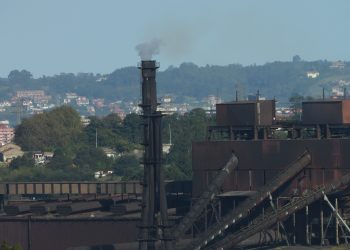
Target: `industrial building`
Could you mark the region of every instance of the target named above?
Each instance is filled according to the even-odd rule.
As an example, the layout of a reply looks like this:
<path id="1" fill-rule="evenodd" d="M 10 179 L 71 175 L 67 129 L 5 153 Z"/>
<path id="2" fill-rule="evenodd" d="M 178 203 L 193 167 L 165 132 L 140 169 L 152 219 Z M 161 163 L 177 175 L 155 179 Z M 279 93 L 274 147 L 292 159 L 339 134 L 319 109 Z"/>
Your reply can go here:
<path id="1" fill-rule="evenodd" d="M 350 147 L 350 104 L 349 100 L 325 100 L 304 102 L 302 106 L 302 121 L 291 122 L 275 120 L 275 106 L 273 100 L 258 101 L 231 102 L 217 105 L 217 126 L 209 126 L 207 140 L 193 143 L 193 197 L 199 197 L 204 192 L 233 152 L 238 158 L 238 165 L 226 178 L 214 200 L 220 204 L 218 213 L 222 216 L 215 222 L 208 222 L 205 214 L 205 227 L 191 242 L 190 246 L 183 249 L 230 249 L 241 244 L 251 245 L 274 244 L 288 244 L 321 245 L 347 243 L 347 238 L 350 234 L 346 221 L 349 217 L 347 189 L 349 180 L 350 155 L 346 153 Z"/>
<path id="2" fill-rule="evenodd" d="M 0 193 L 3 199 L 3 213 L 0 217 L 0 238 L 12 244 L 19 243 L 24 250 L 46 250 L 131 249 L 148 250 L 163 249 L 167 250 L 234 249 L 263 247 L 267 248 L 282 245 L 332 245 L 347 244 L 350 233 L 349 223 L 350 215 L 349 193 L 350 175 L 350 155 L 346 153 L 350 148 L 350 100 L 330 100 L 308 101 L 302 104 L 302 121 L 277 121 L 275 113 L 275 100 L 260 100 L 238 101 L 216 104 L 217 125 L 207 127 L 207 136 L 204 141 L 192 142 L 193 181 L 167 181 L 163 180 L 161 125 L 162 113 L 157 110 L 156 71 L 159 65 L 154 61 L 142 61 L 140 65 L 142 80 L 142 113 L 144 138 L 144 178 L 142 182 L 56 182 L 0 183 Z"/>

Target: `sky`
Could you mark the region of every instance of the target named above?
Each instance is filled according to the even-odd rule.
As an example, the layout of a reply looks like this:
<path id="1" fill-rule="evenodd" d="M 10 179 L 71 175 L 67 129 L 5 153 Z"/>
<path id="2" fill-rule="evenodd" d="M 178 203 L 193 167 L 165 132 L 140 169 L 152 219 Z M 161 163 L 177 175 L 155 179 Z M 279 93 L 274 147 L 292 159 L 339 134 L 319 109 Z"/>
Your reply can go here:
<path id="1" fill-rule="evenodd" d="M 192 62 L 198 65 L 225 65 L 236 63 L 244 65 L 259 64 L 275 61 L 290 61 L 295 54 L 306 60 L 350 60 L 350 34 L 349 30 L 350 18 L 350 0 L 222 0 L 218 1 L 200 0 L 152 0 L 146 1 L 122 0 L 0 0 L 0 77 L 7 77 L 10 71 L 26 69 L 36 77 L 54 75 L 63 72 L 89 72 L 105 74 L 125 66 L 135 66 L 140 59 L 135 47 L 141 43 L 152 41 L 159 41 L 159 54 L 154 56 L 164 70 L 171 65 L 177 66 L 184 62 Z"/>

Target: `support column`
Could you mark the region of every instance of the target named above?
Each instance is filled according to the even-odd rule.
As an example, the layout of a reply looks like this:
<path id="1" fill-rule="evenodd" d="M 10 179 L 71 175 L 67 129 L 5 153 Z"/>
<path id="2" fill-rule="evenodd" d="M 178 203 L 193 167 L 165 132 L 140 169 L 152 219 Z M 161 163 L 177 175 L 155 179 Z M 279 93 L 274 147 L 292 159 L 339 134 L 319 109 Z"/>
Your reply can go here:
<path id="1" fill-rule="evenodd" d="M 258 140 L 258 127 L 254 126 L 253 128 L 254 140 Z"/>
<path id="2" fill-rule="evenodd" d="M 205 232 L 207 232 L 208 226 L 208 220 L 207 216 L 208 210 L 207 212 L 207 208 L 206 206 L 204 213 L 205 219 L 204 217 L 205 221 Z"/>
<path id="3" fill-rule="evenodd" d="M 336 244 L 339 245 L 339 220 L 337 216 L 335 216 L 336 224 Z M 338 212 L 338 200 L 336 197 L 335 202 L 335 208 L 337 214 Z"/>
<path id="4" fill-rule="evenodd" d="M 316 137 L 317 139 L 321 139 L 321 129 L 319 125 L 317 123 L 316 128 Z"/>
<path id="5" fill-rule="evenodd" d="M 263 139 L 266 140 L 268 139 L 268 130 L 265 126 L 263 129 Z"/>
<path id="6" fill-rule="evenodd" d="M 277 222 L 277 226 L 278 236 L 279 240 L 282 240 L 282 237 L 280 237 L 281 233 L 280 235 L 280 227 L 281 227 L 285 235 L 287 245 L 290 246 L 288 234 L 286 228 L 285 229 L 284 225 L 282 221 L 278 221 L 280 222 Z M 270 204 L 273 210 L 277 213 L 278 209 L 279 201 L 278 197 L 276 203 L 276 209 L 273 203 L 272 195 L 270 194 L 269 193 L 270 203 Z"/>
<path id="7" fill-rule="evenodd" d="M 250 168 L 248 173 L 249 175 L 249 190 L 252 190 L 252 171 Z"/>
<path id="8" fill-rule="evenodd" d="M 280 223 L 277 223 L 277 237 L 279 243 L 281 241 L 280 232 Z M 278 212 L 279 206 L 279 200 L 277 196 L 276 203 L 276 209 Z M 270 204 L 272 203 L 273 205 L 272 197 L 270 194 Z"/>
<path id="9" fill-rule="evenodd" d="M 323 246 L 324 246 L 324 225 L 323 210 L 323 203 L 321 199 L 320 204 L 320 245 Z"/>
<path id="10" fill-rule="evenodd" d="M 219 209 L 218 207 L 219 211 L 219 219 L 221 222 L 221 216 L 222 218 L 221 212 L 222 214 L 222 208 L 221 199 L 219 199 L 219 205 L 218 203 Z"/>
<path id="11" fill-rule="evenodd" d="M 309 234 L 309 208 L 307 205 L 305 208 L 305 215 L 306 231 L 305 230 L 306 235 L 305 235 L 306 237 L 306 245 L 310 245 Z"/>
<path id="12" fill-rule="evenodd" d="M 297 244 L 296 243 L 296 213 L 293 213 L 293 245 Z"/>
<path id="13" fill-rule="evenodd" d="M 229 127 L 230 138 L 231 142 L 233 140 L 235 140 L 232 126 Z"/>
<path id="14" fill-rule="evenodd" d="M 336 220 L 336 243 L 339 244 L 339 220 L 341 223 L 341 228 L 344 235 L 345 235 L 343 228 L 343 226 L 345 227 L 348 233 L 350 233 L 350 228 L 345 221 L 341 216 L 338 211 L 338 201 L 337 197 L 335 200 L 335 204 L 336 206 L 334 207 L 329 200 L 325 194 L 323 192 L 324 198 L 324 199 L 328 204 L 332 210 Z M 347 244 L 347 240 L 345 237 L 345 241 Z M 328 224 L 327 227 L 328 229 Z"/>
<path id="15" fill-rule="evenodd" d="M 31 236 L 31 215 L 29 215 L 28 218 L 27 230 L 28 244 L 28 250 L 31 250 L 32 248 L 32 246 L 31 241 L 32 243 Z"/>
<path id="16" fill-rule="evenodd" d="M 325 131 L 326 129 L 325 133 L 326 139 L 329 139 L 331 136 L 331 132 L 328 124 L 326 124 Z"/>

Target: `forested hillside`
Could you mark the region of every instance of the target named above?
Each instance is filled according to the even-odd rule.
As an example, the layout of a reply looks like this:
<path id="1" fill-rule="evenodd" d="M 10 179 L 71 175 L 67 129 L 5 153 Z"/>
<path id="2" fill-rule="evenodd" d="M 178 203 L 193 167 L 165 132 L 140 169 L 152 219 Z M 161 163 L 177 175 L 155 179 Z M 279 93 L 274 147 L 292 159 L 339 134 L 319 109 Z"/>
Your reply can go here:
<path id="1" fill-rule="evenodd" d="M 157 79 L 158 83 L 159 95 L 171 94 L 175 97 L 177 102 L 183 102 L 188 97 L 200 99 L 211 94 L 217 94 L 225 100 L 234 99 L 236 89 L 241 97 L 250 93 L 254 93 L 259 89 L 264 96 L 271 98 L 275 97 L 280 100 L 286 100 L 294 93 L 301 93 L 305 95 L 319 95 L 324 87 L 329 90 L 332 85 L 340 80 L 350 81 L 350 62 L 345 63 L 344 69 L 332 68 L 330 61 L 318 61 L 310 62 L 304 61 L 295 56 L 291 62 L 276 62 L 259 65 L 244 66 L 236 64 L 221 66 L 209 65 L 201 67 L 191 63 L 184 63 L 177 67 L 170 67 L 166 69 L 160 69 Z M 140 98 L 139 77 L 139 70 L 135 67 L 126 67 L 105 75 L 86 73 L 77 74 L 65 73 L 53 76 L 43 76 L 34 80 L 30 72 L 23 70 L 13 70 L 7 78 L 0 79 L 0 98 L 8 98 L 18 89 L 42 89 L 55 98 L 61 98 L 67 92 L 72 92 L 91 98 L 103 98 L 108 101 L 119 100 L 134 100 Z M 313 79 L 306 76 L 308 71 L 316 71 L 320 73 L 319 77 Z"/>

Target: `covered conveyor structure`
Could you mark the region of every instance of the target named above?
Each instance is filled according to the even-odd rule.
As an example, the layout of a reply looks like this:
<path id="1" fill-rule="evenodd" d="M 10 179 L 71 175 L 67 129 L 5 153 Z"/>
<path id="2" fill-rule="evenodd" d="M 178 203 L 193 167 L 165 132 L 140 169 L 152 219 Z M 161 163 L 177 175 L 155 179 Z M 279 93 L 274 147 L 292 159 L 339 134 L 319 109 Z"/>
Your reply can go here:
<path id="1" fill-rule="evenodd" d="M 305 195 L 296 198 L 291 201 L 284 206 L 275 211 L 273 210 L 266 214 L 262 214 L 246 227 L 239 230 L 235 232 L 230 235 L 228 235 L 223 239 L 204 249 L 216 250 L 217 249 L 228 249 L 238 244 L 244 240 L 257 233 L 269 228 L 275 224 L 284 220 L 294 213 L 302 209 L 325 196 L 326 195 L 336 191 L 340 188 L 349 185 L 350 181 L 350 174 L 347 174 L 340 179 L 332 182 L 326 185 L 319 186 L 312 190 L 309 190 Z"/>
<path id="2" fill-rule="evenodd" d="M 237 156 L 233 153 L 229 160 L 222 169 L 220 169 L 216 175 L 210 183 L 206 191 L 202 193 L 202 194 L 197 200 L 188 213 L 184 216 L 180 222 L 173 231 L 173 237 L 176 239 L 182 236 L 193 224 L 198 217 L 203 211 L 206 207 L 215 197 L 219 192 L 222 185 L 227 176 L 237 167 L 238 161 Z"/>
<path id="3" fill-rule="evenodd" d="M 188 250 L 199 249 L 203 248 L 208 245 L 208 243 L 212 241 L 219 236 L 232 225 L 236 223 L 249 215 L 250 211 L 266 200 L 270 195 L 276 191 L 294 177 L 304 168 L 311 164 L 311 155 L 306 151 L 294 161 L 287 166 L 270 182 L 264 186 L 254 195 L 248 198 L 239 206 L 224 216 L 219 224 L 215 224 L 208 229 L 205 233 L 199 235 L 195 238 L 191 242 L 181 249 Z"/>

